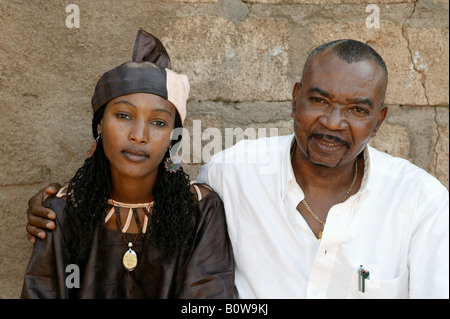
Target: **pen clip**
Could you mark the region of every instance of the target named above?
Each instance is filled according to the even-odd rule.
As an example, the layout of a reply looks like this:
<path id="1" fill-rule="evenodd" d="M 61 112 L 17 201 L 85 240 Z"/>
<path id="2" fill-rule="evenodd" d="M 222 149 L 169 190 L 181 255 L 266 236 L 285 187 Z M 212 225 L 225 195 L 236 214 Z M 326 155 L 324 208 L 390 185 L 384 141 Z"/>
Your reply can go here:
<path id="1" fill-rule="evenodd" d="M 365 291 L 365 281 L 366 279 L 370 279 L 370 271 L 366 269 L 364 269 L 363 265 L 360 265 L 360 266 L 358 270 L 358 291 L 362 292 L 363 294 Z"/>

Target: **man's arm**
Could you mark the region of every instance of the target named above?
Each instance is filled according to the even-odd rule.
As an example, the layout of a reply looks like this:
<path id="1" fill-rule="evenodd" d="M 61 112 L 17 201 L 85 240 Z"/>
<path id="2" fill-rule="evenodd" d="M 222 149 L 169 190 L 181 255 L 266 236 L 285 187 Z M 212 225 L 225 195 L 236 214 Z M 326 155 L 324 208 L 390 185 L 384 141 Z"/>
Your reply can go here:
<path id="1" fill-rule="evenodd" d="M 36 242 L 36 237 L 43 239 L 47 238 L 46 237 L 46 229 L 51 230 L 55 229 L 55 224 L 52 220 L 56 219 L 56 215 L 53 210 L 46 208 L 42 205 L 43 201 L 49 196 L 56 195 L 62 185 L 56 183 L 52 183 L 31 198 L 28 202 L 28 207 L 27 212 L 28 218 L 28 222 L 26 226 L 28 240 L 33 244 Z"/>
<path id="2" fill-rule="evenodd" d="M 411 241 L 411 246 L 409 256 L 410 280 L 410 298 L 414 298 L 449 299 L 449 196 L 448 191 L 436 196 L 430 195 L 419 202 L 419 210 L 422 214 L 418 214 L 416 224 Z"/>

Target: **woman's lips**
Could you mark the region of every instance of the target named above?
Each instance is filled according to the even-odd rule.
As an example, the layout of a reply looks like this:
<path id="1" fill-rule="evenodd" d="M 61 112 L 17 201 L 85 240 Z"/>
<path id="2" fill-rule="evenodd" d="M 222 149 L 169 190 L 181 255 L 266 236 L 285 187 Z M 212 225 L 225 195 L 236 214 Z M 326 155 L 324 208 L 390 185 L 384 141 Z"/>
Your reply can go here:
<path id="1" fill-rule="evenodd" d="M 129 148 L 131 149 L 126 149 L 122 151 L 123 156 L 128 159 L 135 162 L 142 162 L 148 159 L 149 157 L 148 153 L 142 150 Z"/>

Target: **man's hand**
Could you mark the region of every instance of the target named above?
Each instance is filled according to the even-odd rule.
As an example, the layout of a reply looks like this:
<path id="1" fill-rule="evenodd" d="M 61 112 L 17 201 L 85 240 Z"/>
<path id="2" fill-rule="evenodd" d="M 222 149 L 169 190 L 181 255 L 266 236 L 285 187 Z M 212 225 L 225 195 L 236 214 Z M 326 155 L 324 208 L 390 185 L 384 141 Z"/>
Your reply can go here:
<path id="1" fill-rule="evenodd" d="M 27 212 L 28 218 L 28 222 L 26 226 L 28 240 L 33 244 L 36 242 L 36 236 L 42 239 L 46 239 L 46 233 L 45 229 L 53 230 L 56 227 L 54 222 L 52 220 L 56 219 L 56 213 L 50 209 L 46 208 L 42 205 L 43 201 L 49 196 L 56 195 L 62 185 L 56 183 L 52 183 L 29 200 L 28 203 L 29 206 Z"/>

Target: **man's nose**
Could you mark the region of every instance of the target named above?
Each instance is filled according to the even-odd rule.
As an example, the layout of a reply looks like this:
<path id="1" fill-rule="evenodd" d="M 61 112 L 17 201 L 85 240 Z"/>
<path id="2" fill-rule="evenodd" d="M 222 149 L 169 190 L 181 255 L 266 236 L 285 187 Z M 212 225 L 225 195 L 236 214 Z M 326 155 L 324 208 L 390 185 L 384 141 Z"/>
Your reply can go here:
<path id="1" fill-rule="evenodd" d="M 344 113 L 345 112 L 343 107 L 338 105 L 332 105 L 327 108 L 327 109 L 325 113 L 319 118 L 319 123 L 326 127 L 330 130 L 343 130 L 347 128 L 348 128 L 348 123 Z"/>

